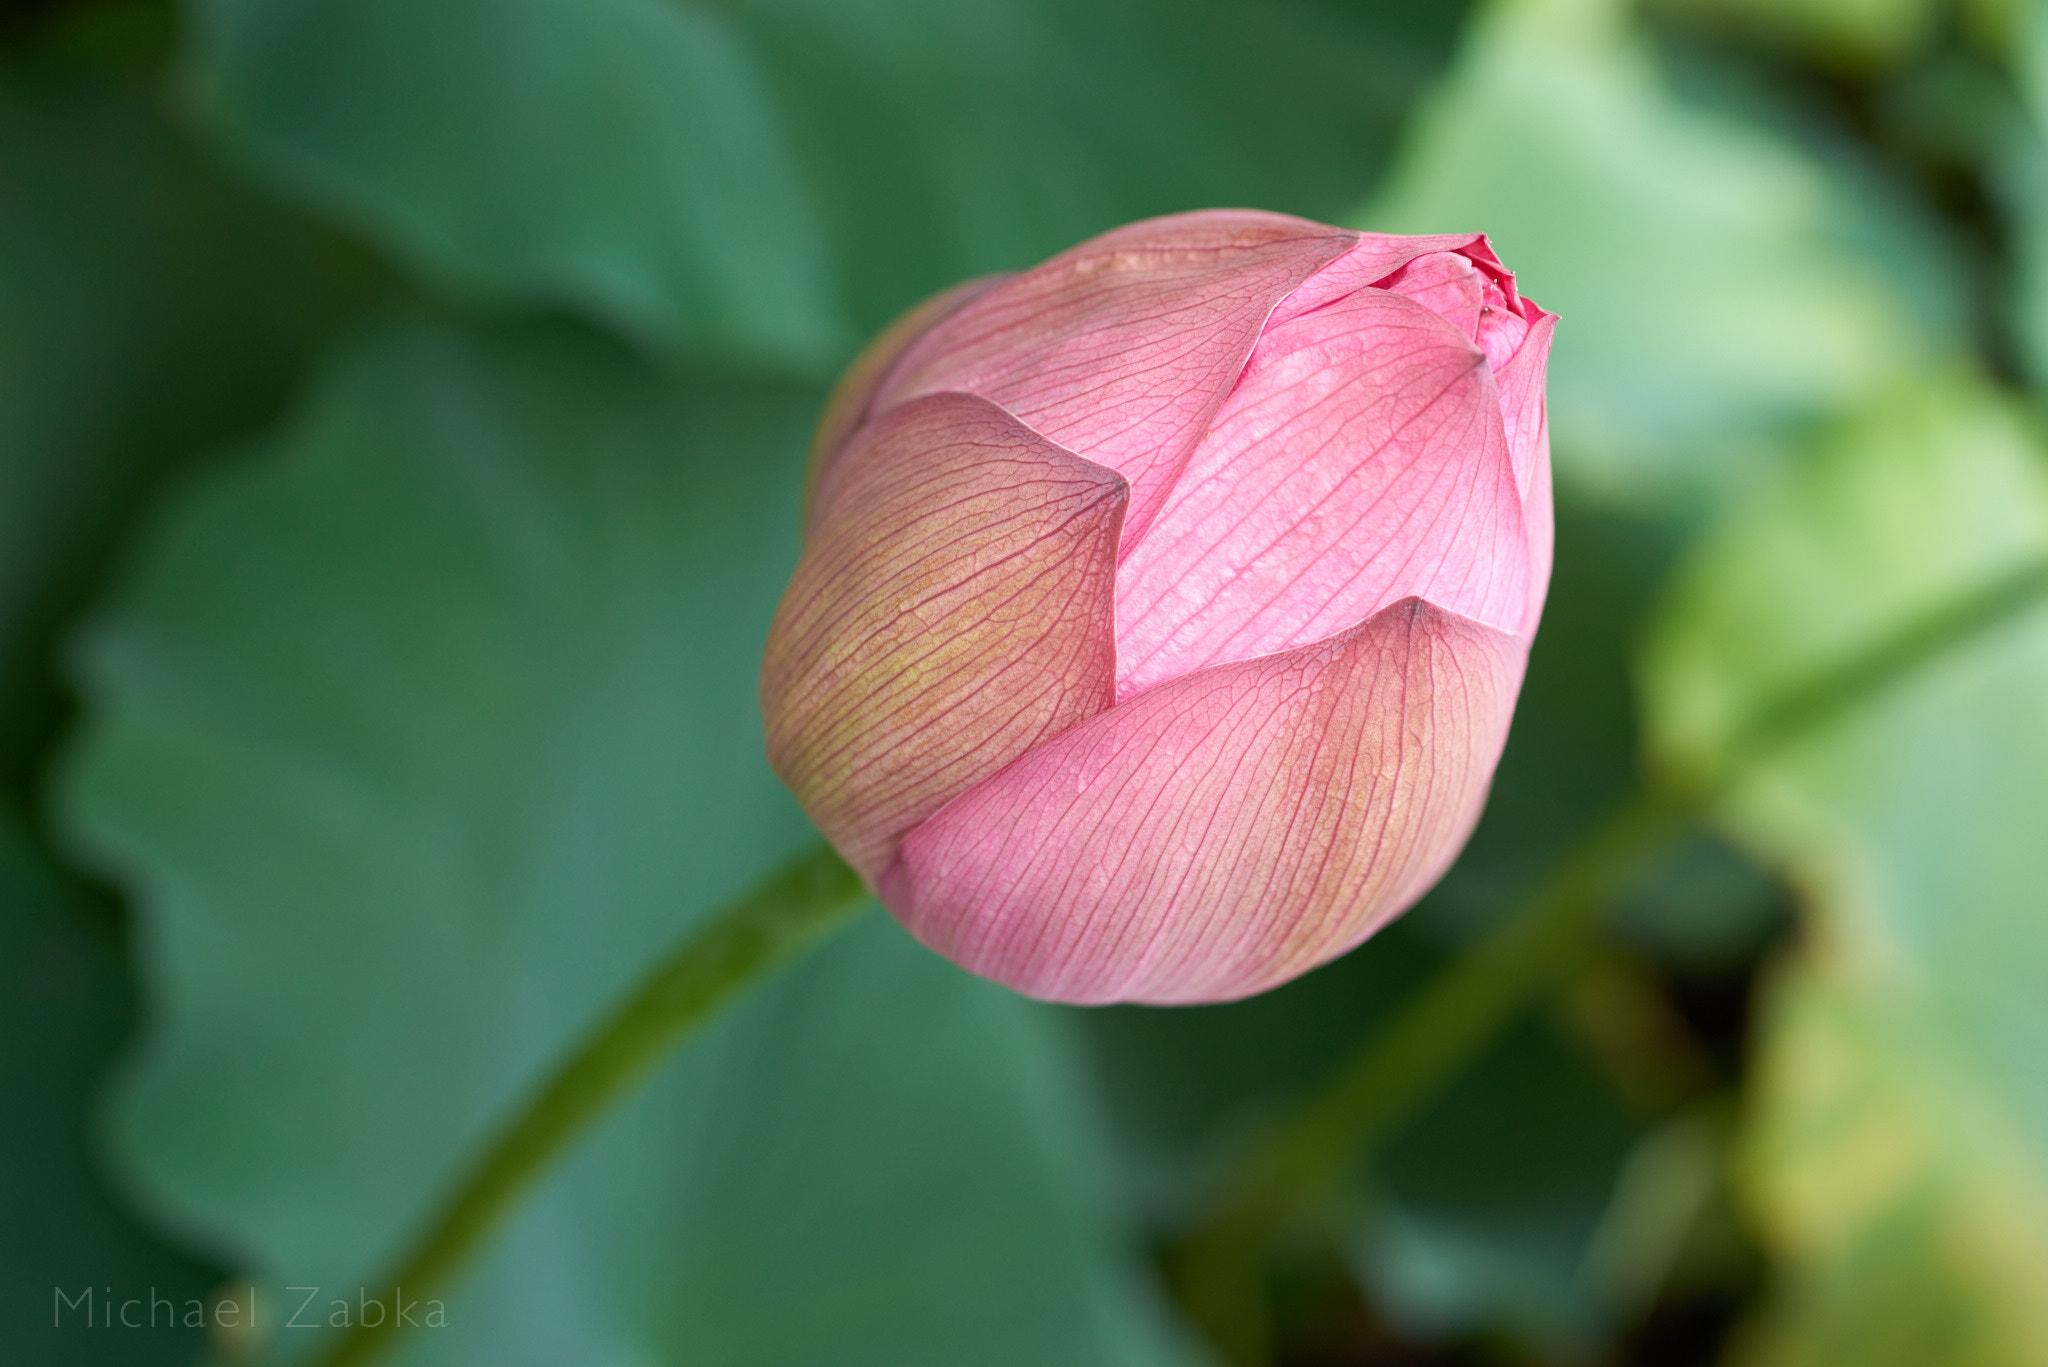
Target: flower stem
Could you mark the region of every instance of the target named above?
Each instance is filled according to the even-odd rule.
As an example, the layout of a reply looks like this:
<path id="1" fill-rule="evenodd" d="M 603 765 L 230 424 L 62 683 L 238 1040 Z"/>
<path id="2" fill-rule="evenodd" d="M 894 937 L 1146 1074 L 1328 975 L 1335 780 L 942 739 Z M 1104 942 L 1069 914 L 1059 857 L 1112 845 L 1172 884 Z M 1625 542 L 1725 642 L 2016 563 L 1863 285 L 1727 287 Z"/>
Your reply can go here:
<path id="1" fill-rule="evenodd" d="M 1733 775 L 1880 692 L 1952 648 L 2021 615 L 2048 596 L 2048 557 L 2020 566 L 1926 612 L 1866 647 L 1780 693 L 1754 711 L 1724 744 L 1723 766 Z"/>
<path id="2" fill-rule="evenodd" d="M 1262 1278 L 1266 1253 L 1283 1232 L 1336 1193 L 1372 1150 L 1440 1095 L 1501 1030 L 1544 993 L 1563 981 L 1595 949 L 1607 909 L 1706 816 L 1713 804 L 1760 761 L 1854 709 L 1952 648 L 2002 624 L 2048 598 L 2048 559 L 2022 566 L 1936 608 L 1764 701 L 1723 742 L 1717 770 L 1701 781 L 1664 783 L 1624 804 L 1594 826 L 1532 893 L 1466 954 L 1444 968 L 1297 1108 L 1270 1128 L 1221 1185 L 1203 1218 L 1168 1250 L 1167 1264 L 1176 1297 L 1226 1359 L 1239 1367 L 1257 1367 L 1271 1356 Z"/>
<path id="3" fill-rule="evenodd" d="M 487 1147 L 380 1286 L 386 1294 L 401 1288 L 415 1300 L 449 1284 L 546 1171 L 612 1104 L 633 1089 L 676 1045 L 702 1027 L 721 1007 L 850 917 L 867 896 L 857 876 L 830 849 L 822 847 L 795 860 L 684 939 L 561 1063 Z M 357 1367 L 388 1347 L 398 1327 L 387 1317 L 374 1326 L 357 1324 L 316 1360 L 320 1367 Z"/>

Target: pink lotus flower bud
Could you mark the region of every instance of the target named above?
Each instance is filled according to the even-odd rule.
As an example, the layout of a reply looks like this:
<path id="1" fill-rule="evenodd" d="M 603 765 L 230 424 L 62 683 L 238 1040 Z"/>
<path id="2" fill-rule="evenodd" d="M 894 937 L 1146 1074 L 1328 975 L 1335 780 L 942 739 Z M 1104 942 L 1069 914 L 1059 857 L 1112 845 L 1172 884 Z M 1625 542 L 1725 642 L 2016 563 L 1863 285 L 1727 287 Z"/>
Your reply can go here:
<path id="1" fill-rule="evenodd" d="M 967 284 L 924 305 L 876 342 L 844 379 L 820 430 L 805 551 L 773 625 L 761 683 L 770 759 L 817 825 L 914 936 L 963 966 L 1034 996 L 1072 1002 L 1225 1000 L 1264 990 L 1345 952 L 1406 908 L 1442 875 L 1474 826 L 1503 744 L 1548 580 L 1552 514 L 1543 379 L 1554 318 L 1523 298 L 1483 237 L 1366 235 L 1263 212 L 1208 211 L 1137 223 L 1093 239 L 1019 276 Z"/>

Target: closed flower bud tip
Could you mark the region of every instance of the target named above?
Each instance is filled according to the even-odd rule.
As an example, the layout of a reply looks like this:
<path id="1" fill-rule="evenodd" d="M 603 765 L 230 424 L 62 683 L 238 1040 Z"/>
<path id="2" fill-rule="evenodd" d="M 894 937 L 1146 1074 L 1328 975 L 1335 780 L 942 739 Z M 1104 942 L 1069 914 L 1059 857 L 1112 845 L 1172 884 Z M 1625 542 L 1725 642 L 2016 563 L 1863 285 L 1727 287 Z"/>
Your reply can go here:
<path id="1" fill-rule="evenodd" d="M 1265 990 L 1347 951 L 1412 903 L 1446 870 L 1474 826 L 1505 738 L 1549 576 L 1552 517 L 1543 377 L 1554 318 L 1522 297 L 1483 237 L 1367 235 L 1257 211 L 1202 211 L 1120 227 L 1017 276 L 969 283 L 914 312 L 857 361 L 820 424 L 804 554 L 772 627 L 761 685 L 770 759 L 819 827 L 914 935 L 960 964 L 1036 997 L 1073 1002 L 1226 1000 Z"/>

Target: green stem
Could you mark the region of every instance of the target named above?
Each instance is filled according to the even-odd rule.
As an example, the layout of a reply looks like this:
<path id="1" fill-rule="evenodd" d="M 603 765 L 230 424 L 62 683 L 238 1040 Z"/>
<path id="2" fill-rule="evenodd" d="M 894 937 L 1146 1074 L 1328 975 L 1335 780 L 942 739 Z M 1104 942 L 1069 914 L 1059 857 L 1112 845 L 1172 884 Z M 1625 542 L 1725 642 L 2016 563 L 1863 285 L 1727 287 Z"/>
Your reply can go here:
<path id="1" fill-rule="evenodd" d="M 1771 752 L 1877 694 L 1947 650 L 2020 615 L 2048 596 L 2048 557 L 2019 567 L 1924 613 L 1867 647 L 1784 691 L 1751 714 L 1725 744 L 1724 768 L 1732 775 L 1768 756 Z"/>
<path id="2" fill-rule="evenodd" d="M 1705 783 L 1666 786 L 1627 803 L 1594 827 L 1534 892 L 1468 953 L 1448 966 L 1355 1051 L 1321 1088 L 1265 1135 L 1222 1185 L 1203 1219 L 1170 1250 L 1168 1264 L 1177 1298 L 1229 1362 L 1251 1367 L 1270 1359 L 1261 1277 L 1267 1250 L 1283 1231 L 1336 1192 L 1376 1146 L 1441 1094 L 1505 1025 L 1566 977 L 1595 948 L 1607 908 L 1653 866 L 1737 780 L 1772 753 L 1857 707 L 1954 646 L 2008 621 L 2048 597 L 2048 559 L 2022 567 L 1938 607 L 1765 701 L 1724 742 L 1720 769 Z"/>
<path id="3" fill-rule="evenodd" d="M 705 1024 L 718 1010 L 773 969 L 845 921 L 867 896 L 855 873 L 823 846 L 793 862 L 682 941 L 564 1060 L 501 1131 L 426 1226 L 425 1232 L 379 1285 L 394 1296 L 400 1287 L 415 1300 L 445 1286 L 506 1218 L 542 1174 L 607 1108 L 637 1085 L 675 1046 Z M 352 1367 L 369 1361 L 389 1344 L 398 1327 L 388 1316 L 377 1325 L 352 1327 L 317 1360 L 319 1367 Z"/>

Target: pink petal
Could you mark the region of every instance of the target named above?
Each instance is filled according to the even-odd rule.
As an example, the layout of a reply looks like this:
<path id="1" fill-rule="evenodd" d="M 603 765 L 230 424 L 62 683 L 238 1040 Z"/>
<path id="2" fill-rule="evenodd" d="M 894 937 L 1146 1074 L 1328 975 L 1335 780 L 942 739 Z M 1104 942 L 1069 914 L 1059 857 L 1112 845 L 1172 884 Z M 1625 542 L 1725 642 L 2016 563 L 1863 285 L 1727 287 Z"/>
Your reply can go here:
<path id="1" fill-rule="evenodd" d="M 878 886 L 884 901 L 922 941 L 968 968 L 1034 996 L 1064 1001 L 1184 1003 L 1232 999 L 1263 990 L 1346 951 L 1401 911 L 1440 876 L 1475 823 L 1505 736 L 1527 652 L 1522 641 L 1411 598 L 1330 641 L 1177 679 L 1074 726 L 966 792 L 908 835 Z"/>
<path id="2" fill-rule="evenodd" d="M 1557 317 L 1535 309 L 1535 319 L 1526 322 L 1503 311 L 1488 309 L 1481 325 L 1489 331 L 1495 345 L 1510 353 L 1492 363 L 1500 396 L 1502 414 L 1519 487 L 1526 498 L 1539 464 L 1547 463 L 1547 418 L 1544 386 L 1548 355 Z"/>
<path id="3" fill-rule="evenodd" d="M 813 533 L 770 631 L 761 688 L 770 760 L 816 824 L 856 869 L 871 880 L 895 858 L 898 838 L 954 797 L 1042 741 L 1110 705 L 1113 695 L 1113 575 L 1128 487 L 1118 475 L 1058 449 L 984 398 L 942 393 L 894 409 L 856 432 L 821 499 Z"/>
<path id="4" fill-rule="evenodd" d="M 1522 341 L 1508 361 L 1494 366 L 1509 448 L 1522 501 L 1531 568 L 1529 601 L 1521 631 L 1526 634 L 1534 632 L 1540 614 L 1552 565 L 1553 516 L 1550 457 L 1544 384 L 1548 353 L 1557 318 L 1523 300 L 1526 311 L 1534 315 L 1533 321 L 1522 322 Z"/>
<path id="5" fill-rule="evenodd" d="M 1279 215 L 1245 211 L 1204 211 L 1134 224 L 1093 239 L 989 291 L 918 338 L 875 398 L 874 412 L 923 394 L 952 390 L 987 396 L 1066 449 L 1122 473 L 1133 489 L 1128 523 L 1135 533 L 1146 525 L 1189 451 L 1239 375 L 1274 305 L 1353 242 L 1357 234 Z"/>
<path id="6" fill-rule="evenodd" d="M 1527 639 L 1534 638 L 1545 602 L 1553 563 L 1554 522 L 1551 469 L 1547 429 L 1539 436 L 1540 454 L 1534 464 L 1531 487 L 1525 499 L 1524 515 L 1529 547 L 1530 588 L 1523 624 L 1518 634 Z"/>
<path id="7" fill-rule="evenodd" d="M 1413 299 L 1452 324 L 1466 339 L 1477 342 L 1482 311 L 1487 306 L 1490 282 L 1468 258 L 1455 252 L 1436 252 L 1419 257 L 1383 281 L 1380 288 Z M 1490 291 L 1497 301 L 1501 296 L 1497 288 Z"/>
<path id="8" fill-rule="evenodd" d="M 1413 596 L 1509 632 L 1523 629 L 1530 590 L 1530 555 L 1522 505 L 1492 375 L 1479 349 L 1442 318 L 1408 297 L 1366 288 L 1310 313 L 1272 327 L 1148 532 L 1133 549 L 1127 536 L 1117 602 L 1120 698 L 1210 665 L 1291 649 L 1345 630 L 1401 598 Z"/>
<path id="9" fill-rule="evenodd" d="M 1513 275 L 1501 265 L 1483 234 L 1453 234 L 1422 236 L 1361 233 L 1352 248 L 1323 268 L 1274 311 L 1273 325 L 1293 319 L 1367 287 L 1385 287 L 1414 261 L 1431 255 L 1456 254 L 1469 262 L 1509 300 L 1514 298 Z"/>
<path id="10" fill-rule="evenodd" d="M 866 346 L 836 382 L 821 415 L 812 441 L 806 501 L 806 527 L 819 500 L 818 494 L 848 437 L 868 418 L 875 394 L 894 370 L 904 351 L 929 329 L 1005 279 L 1007 275 L 992 275 L 961 282 L 915 305 L 889 325 Z"/>

